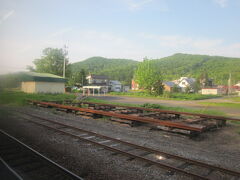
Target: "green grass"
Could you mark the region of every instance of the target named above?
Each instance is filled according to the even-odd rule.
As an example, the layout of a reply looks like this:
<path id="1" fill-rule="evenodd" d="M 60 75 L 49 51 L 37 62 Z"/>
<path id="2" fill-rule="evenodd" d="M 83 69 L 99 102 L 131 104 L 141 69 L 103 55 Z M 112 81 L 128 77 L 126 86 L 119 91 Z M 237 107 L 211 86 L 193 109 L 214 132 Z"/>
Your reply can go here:
<path id="1" fill-rule="evenodd" d="M 240 102 L 240 97 L 233 97 L 231 98 L 230 99 L 236 102 Z"/>
<path id="2" fill-rule="evenodd" d="M 126 96 L 138 97 L 153 98 L 164 99 L 181 100 L 199 100 L 215 98 L 219 97 L 221 96 L 215 95 L 205 95 L 194 93 L 195 94 L 178 93 L 170 93 L 166 92 L 159 96 L 154 96 L 143 91 L 138 91 L 136 92 L 112 92 L 108 93 L 111 95 Z"/>
<path id="3" fill-rule="evenodd" d="M 152 104 L 146 103 L 142 105 L 141 104 L 137 104 L 121 103 L 117 103 L 103 100 L 94 98 L 93 97 L 89 97 L 84 100 L 90 102 L 102 103 L 118 105 L 128 106 L 139 107 L 153 108 L 157 109 L 168 110 L 180 112 L 198 113 L 203 114 L 214 115 L 225 116 L 226 114 L 222 112 L 213 110 L 199 109 L 194 109 L 178 107 L 173 107 L 165 106 L 157 104 Z"/>
<path id="4" fill-rule="evenodd" d="M 199 102 L 199 104 L 202 104 L 208 106 L 212 106 L 225 107 L 236 108 L 240 108 L 240 103 L 231 103 L 225 102 L 221 103 L 209 102 Z"/>
<path id="5" fill-rule="evenodd" d="M 76 98 L 75 95 L 71 94 L 30 94 L 19 91 L 0 91 L 0 104 L 9 105 L 13 105 L 18 106 L 25 105 L 27 104 L 27 100 L 33 100 L 44 101 L 42 100 L 51 101 L 60 101 L 70 99 L 68 100 L 73 100 Z"/>

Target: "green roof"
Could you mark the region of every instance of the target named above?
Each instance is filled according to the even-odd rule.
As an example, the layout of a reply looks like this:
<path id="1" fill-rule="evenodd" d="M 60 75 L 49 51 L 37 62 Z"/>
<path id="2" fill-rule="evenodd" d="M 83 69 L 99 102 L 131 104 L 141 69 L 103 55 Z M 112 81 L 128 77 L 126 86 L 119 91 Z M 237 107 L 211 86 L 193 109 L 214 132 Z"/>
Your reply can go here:
<path id="1" fill-rule="evenodd" d="M 24 72 L 20 74 L 20 77 L 21 81 L 32 81 L 49 82 L 66 82 L 66 79 L 60 76 L 54 75 L 55 74 L 44 73 L 28 72 Z"/>

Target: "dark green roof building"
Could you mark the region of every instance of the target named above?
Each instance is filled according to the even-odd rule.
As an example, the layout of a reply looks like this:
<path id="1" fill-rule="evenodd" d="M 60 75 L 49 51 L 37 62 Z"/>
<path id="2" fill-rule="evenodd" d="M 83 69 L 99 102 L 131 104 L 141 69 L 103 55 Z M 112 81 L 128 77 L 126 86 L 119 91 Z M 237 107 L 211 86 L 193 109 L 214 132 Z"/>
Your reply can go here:
<path id="1" fill-rule="evenodd" d="M 64 93 L 65 91 L 65 85 L 66 79 L 62 77 L 55 75 L 47 73 L 43 73 L 27 72 L 23 72 L 25 73 L 20 73 L 19 77 L 21 80 L 21 87 L 22 91 L 29 93 Z"/>

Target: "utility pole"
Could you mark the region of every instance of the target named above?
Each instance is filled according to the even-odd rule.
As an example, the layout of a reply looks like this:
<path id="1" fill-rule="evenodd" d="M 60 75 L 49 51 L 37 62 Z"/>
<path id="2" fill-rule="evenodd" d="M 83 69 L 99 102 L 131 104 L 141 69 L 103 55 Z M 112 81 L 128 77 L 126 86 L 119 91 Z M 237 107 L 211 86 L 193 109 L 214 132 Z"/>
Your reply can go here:
<path id="1" fill-rule="evenodd" d="M 64 54 L 64 58 L 63 71 L 63 78 L 65 78 L 65 74 L 66 64 L 66 59 L 68 52 L 67 51 L 67 47 L 68 46 L 64 45 L 63 50 Z"/>
<path id="2" fill-rule="evenodd" d="M 231 93 L 231 73 L 229 74 L 228 85 L 228 97 Z"/>

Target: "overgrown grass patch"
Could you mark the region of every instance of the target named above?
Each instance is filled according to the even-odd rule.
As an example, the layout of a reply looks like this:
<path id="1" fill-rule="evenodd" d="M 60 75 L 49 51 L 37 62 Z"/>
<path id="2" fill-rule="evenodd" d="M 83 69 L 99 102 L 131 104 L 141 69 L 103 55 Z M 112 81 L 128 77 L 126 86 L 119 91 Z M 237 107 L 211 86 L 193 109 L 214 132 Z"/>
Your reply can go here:
<path id="1" fill-rule="evenodd" d="M 102 103 L 118 105 L 128 106 L 139 107 L 153 108 L 156 109 L 168 110 L 180 112 L 198 113 L 203 114 L 214 115 L 225 116 L 226 114 L 222 112 L 214 110 L 198 109 L 194 109 L 179 107 L 173 107 L 165 106 L 157 104 L 152 104 L 146 103 L 142 105 L 141 104 L 137 104 L 121 103 L 117 103 L 109 101 L 99 99 L 91 97 L 89 97 L 84 100 L 90 102 Z"/>
<path id="2" fill-rule="evenodd" d="M 16 106 L 26 105 L 28 100 L 49 101 L 58 101 L 69 100 L 73 100 L 76 98 L 74 94 L 30 94 L 19 91 L 0 91 L 0 104 L 9 105 L 18 105 Z"/>
<path id="3" fill-rule="evenodd" d="M 199 102 L 199 104 L 202 104 L 208 106 L 212 106 L 225 107 L 236 108 L 240 108 L 240 103 L 234 103 L 222 102 L 224 103 L 220 102 L 222 103 L 210 102 Z"/>
<path id="4" fill-rule="evenodd" d="M 154 96 L 148 93 L 143 91 L 139 91 L 135 92 L 131 91 L 132 92 L 112 92 L 108 93 L 111 95 L 126 96 L 138 97 L 142 97 L 164 99 L 181 100 L 199 100 L 215 98 L 221 97 L 218 95 L 204 95 L 196 93 L 189 94 L 185 93 L 172 93 L 166 92 L 161 95 L 157 96 Z"/>

